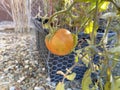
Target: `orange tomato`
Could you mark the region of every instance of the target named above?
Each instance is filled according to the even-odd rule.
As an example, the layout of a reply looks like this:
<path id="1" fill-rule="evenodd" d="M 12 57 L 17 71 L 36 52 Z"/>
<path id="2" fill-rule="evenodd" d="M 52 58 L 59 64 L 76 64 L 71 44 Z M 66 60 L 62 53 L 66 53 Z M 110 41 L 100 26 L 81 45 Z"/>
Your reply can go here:
<path id="1" fill-rule="evenodd" d="M 69 30 L 65 29 L 61 29 L 57 30 L 54 34 L 55 35 L 48 34 L 45 39 L 45 42 L 46 46 L 51 53 L 62 56 L 62 55 L 66 55 L 70 53 L 72 51 L 76 44 L 76 41 L 74 37 L 74 33 L 73 35 Z"/>

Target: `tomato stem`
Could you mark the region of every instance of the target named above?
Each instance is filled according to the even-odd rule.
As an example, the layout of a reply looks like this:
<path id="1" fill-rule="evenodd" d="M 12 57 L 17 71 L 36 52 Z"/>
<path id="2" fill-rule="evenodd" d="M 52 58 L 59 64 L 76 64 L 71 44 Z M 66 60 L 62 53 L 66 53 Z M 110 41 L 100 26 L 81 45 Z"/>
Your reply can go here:
<path id="1" fill-rule="evenodd" d="M 108 0 L 118 9 L 116 10 L 120 11 L 120 7 L 112 0 Z"/>
<path id="2" fill-rule="evenodd" d="M 49 19 L 48 24 L 50 29 L 50 33 L 53 34 L 56 30 L 53 29 L 50 24 L 52 21 L 52 20 L 54 17 L 63 13 L 69 12 L 71 9 L 76 3 L 77 2 L 73 2 L 68 9 L 59 11 L 53 14 Z"/>
<path id="3" fill-rule="evenodd" d="M 95 45 L 95 41 L 96 33 L 96 29 L 98 18 L 97 14 L 98 16 L 98 6 L 99 0 L 96 1 L 96 6 L 94 16 L 95 19 L 94 20 L 92 33 L 90 34 L 91 40 L 91 44 L 94 45 Z"/>
<path id="4" fill-rule="evenodd" d="M 69 74 L 69 71 L 72 71 L 73 68 L 80 65 L 78 64 L 80 63 L 74 63 L 67 71 L 65 74 L 65 76 L 66 76 Z M 79 59 L 81 60 L 87 55 L 85 54 Z M 64 77 L 62 81 L 63 83 L 65 79 L 67 77 L 65 77 Z"/>
<path id="5" fill-rule="evenodd" d="M 49 22 L 51 22 L 53 18 L 57 15 L 64 13 L 65 13 L 71 10 L 72 8 L 76 3 L 77 2 L 73 2 L 68 9 L 59 11 L 55 13 L 49 18 Z"/>

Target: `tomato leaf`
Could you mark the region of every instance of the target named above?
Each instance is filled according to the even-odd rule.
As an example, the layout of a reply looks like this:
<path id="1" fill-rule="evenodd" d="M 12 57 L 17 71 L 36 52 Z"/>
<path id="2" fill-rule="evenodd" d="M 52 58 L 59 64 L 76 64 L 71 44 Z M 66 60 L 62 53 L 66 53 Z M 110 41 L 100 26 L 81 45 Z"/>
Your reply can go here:
<path id="1" fill-rule="evenodd" d="M 57 85 L 55 90 L 65 90 L 64 86 L 65 86 L 63 82 L 59 82 Z"/>
<path id="2" fill-rule="evenodd" d="M 91 69 L 88 69 L 85 73 L 82 80 L 82 90 L 90 90 L 89 87 L 90 84 L 92 83 L 90 75 L 91 73 Z"/>
<path id="3" fill-rule="evenodd" d="M 93 27 L 93 23 L 95 22 L 91 21 L 88 23 L 87 24 L 85 28 L 84 33 L 88 34 L 92 33 Z"/>
<path id="4" fill-rule="evenodd" d="M 75 79 L 76 75 L 76 73 L 72 73 L 72 74 L 66 76 L 67 79 L 71 81 Z"/>
<path id="5" fill-rule="evenodd" d="M 101 2 L 100 5 L 100 11 L 104 11 L 107 10 L 110 3 L 111 2 L 105 1 L 103 2 Z"/>

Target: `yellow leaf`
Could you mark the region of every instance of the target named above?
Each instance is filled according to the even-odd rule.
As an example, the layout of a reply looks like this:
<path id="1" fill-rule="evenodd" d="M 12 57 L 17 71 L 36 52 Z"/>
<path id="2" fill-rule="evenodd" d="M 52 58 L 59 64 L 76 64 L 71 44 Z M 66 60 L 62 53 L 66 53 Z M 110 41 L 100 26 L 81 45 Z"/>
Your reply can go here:
<path id="1" fill-rule="evenodd" d="M 55 90 L 65 90 L 64 85 L 64 83 L 63 82 L 59 82 L 57 85 Z"/>
<path id="2" fill-rule="evenodd" d="M 79 59 L 78 56 L 75 56 L 75 63 L 78 63 Z"/>
<path id="3" fill-rule="evenodd" d="M 92 33 L 93 27 L 93 25 L 94 21 L 90 21 L 86 26 L 85 31 L 84 29 L 84 33 L 88 34 Z"/>
<path id="4" fill-rule="evenodd" d="M 100 11 L 104 11 L 107 10 L 110 3 L 111 2 L 104 1 L 102 4 L 101 2 Z"/>
<path id="5" fill-rule="evenodd" d="M 67 79 L 71 81 L 75 79 L 76 75 L 76 73 L 72 73 L 72 74 L 66 76 Z"/>

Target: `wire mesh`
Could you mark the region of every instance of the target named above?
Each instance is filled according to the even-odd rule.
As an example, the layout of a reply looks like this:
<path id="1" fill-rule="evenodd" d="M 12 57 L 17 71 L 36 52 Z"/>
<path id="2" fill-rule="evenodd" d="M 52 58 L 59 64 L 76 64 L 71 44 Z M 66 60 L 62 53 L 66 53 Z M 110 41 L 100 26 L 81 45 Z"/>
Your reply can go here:
<path id="1" fill-rule="evenodd" d="M 38 21 L 34 19 L 33 22 L 36 28 L 36 33 L 37 31 L 36 36 L 37 36 L 36 39 L 39 52 L 40 52 L 41 60 L 45 61 L 47 67 L 46 67 L 48 70 L 48 74 L 50 77 L 52 82 L 57 82 L 62 80 L 63 76 L 57 74 L 56 72 L 60 70 L 64 72 L 65 73 L 67 68 L 68 70 L 74 63 L 75 53 L 73 52 L 68 55 L 62 56 L 58 56 L 51 53 L 47 50 L 44 42 L 45 37 L 47 34 L 43 28 L 42 29 L 42 25 L 41 22 Z M 76 73 L 77 75 L 75 79 L 78 80 L 80 80 L 81 81 L 83 77 L 84 73 L 85 72 L 87 68 L 85 64 L 80 60 L 79 64 L 82 66 L 76 66 L 72 71 Z M 81 44 L 79 41 L 82 39 L 90 39 L 90 36 L 88 34 L 80 33 L 79 32 L 78 39 L 78 44 L 75 49 L 77 50 L 78 49 L 82 47 L 88 46 L 88 45 L 87 41 L 85 41 Z M 96 40 L 96 43 L 100 43 L 99 42 L 103 36 L 104 33 L 98 32 Z M 93 62 L 96 64 L 100 63 L 99 62 L 100 57 L 97 55 L 95 55 L 93 59 Z M 109 38 L 115 35 L 115 33 L 109 33 L 108 35 L 108 39 Z M 109 45 L 114 41 L 112 40 L 108 42 L 108 46 Z M 104 28 L 100 28 L 98 29 L 102 29 Z M 100 49 L 102 48 L 97 47 Z M 80 47 L 79 45 L 80 43 Z"/>

